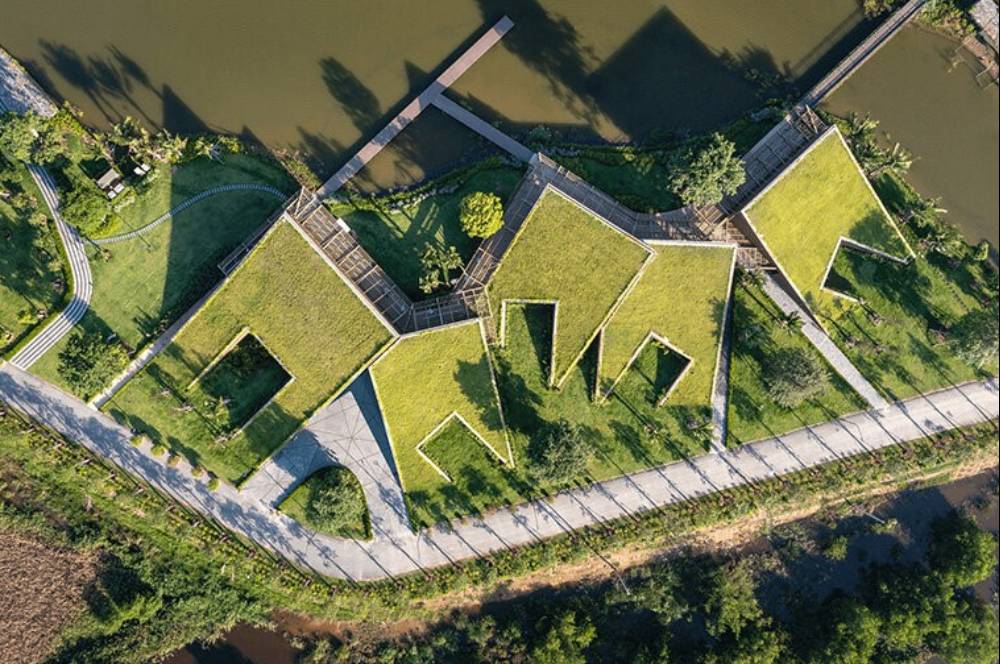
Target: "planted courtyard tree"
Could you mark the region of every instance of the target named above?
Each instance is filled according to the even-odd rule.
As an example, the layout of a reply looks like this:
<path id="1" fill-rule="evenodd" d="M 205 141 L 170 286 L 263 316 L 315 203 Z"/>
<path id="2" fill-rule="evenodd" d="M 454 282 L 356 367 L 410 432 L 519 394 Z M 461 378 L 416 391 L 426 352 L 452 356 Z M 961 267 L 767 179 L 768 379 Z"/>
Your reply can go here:
<path id="1" fill-rule="evenodd" d="M 821 393 L 829 384 L 829 375 L 826 369 L 814 355 L 802 348 L 786 348 L 773 353 L 764 358 L 763 379 L 769 395 L 776 403 L 787 408 L 793 408 Z"/>
<path id="2" fill-rule="evenodd" d="M 487 192 L 473 192 L 464 197 L 460 204 L 459 218 L 461 227 L 465 233 L 471 237 L 480 238 L 487 238 L 499 231 L 503 224 L 503 206 L 500 198 L 495 194 Z"/>
<path id="3" fill-rule="evenodd" d="M 73 390 L 88 397 L 100 391 L 115 376 L 124 368 L 128 360 L 128 356 L 121 344 L 107 341 L 102 334 L 96 331 L 73 333 L 66 346 L 59 354 L 58 372 Z"/>
<path id="4" fill-rule="evenodd" d="M 585 472 L 592 453 L 592 447 L 579 427 L 565 420 L 560 420 L 545 428 L 532 443 L 529 452 L 532 463 L 532 471 L 543 481 L 554 483 L 563 483 L 580 476 Z"/>
<path id="5" fill-rule="evenodd" d="M 426 243 L 420 258 L 423 272 L 419 280 L 419 288 L 423 293 L 430 294 L 440 288 L 449 286 L 451 282 L 451 274 L 453 270 L 460 269 L 463 265 L 463 261 L 455 246 L 450 246 L 445 249 Z"/>
<path id="6" fill-rule="evenodd" d="M 714 204 L 722 200 L 724 196 L 733 194 L 746 181 L 746 174 L 742 161 L 737 157 L 735 144 L 716 132 L 707 142 L 698 149 L 691 149 L 681 154 L 672 164 L 674 173 L 670 182 L 671 189 L 680 197 L 684 204 L 701 206 Z"/>
<path id="7" fill-rule="evenodd" d="M 362 522 L 366 508 L 362 495 L 353 478 L 347 470 L 339 472 L 324 472 L 320 479 L 319 486 L 313 490 L 306 508 L 306 513 L 314 525 L 329 532 L 339 532 L 352 529 Z"/>
<path id="8" fill-rule="evenodd" d="M 104 226 L 112 212 L 110 202 L 101 194 L 88 185 L 78 185 L 73 188 L 67 196 L 61 211 L 67 221 L 85 234 L 93 234 L 97 232 Z"/>
<path id="9" fill-rule="evenodd" d="M 1000 342 L 1000 326 L 997 307 L 993 306 L 988 309 L 975 309 L 963 315 L 951 330 L 951 344 L 956 354 L 969 363 L 979 367 L 997 355 Z"/>

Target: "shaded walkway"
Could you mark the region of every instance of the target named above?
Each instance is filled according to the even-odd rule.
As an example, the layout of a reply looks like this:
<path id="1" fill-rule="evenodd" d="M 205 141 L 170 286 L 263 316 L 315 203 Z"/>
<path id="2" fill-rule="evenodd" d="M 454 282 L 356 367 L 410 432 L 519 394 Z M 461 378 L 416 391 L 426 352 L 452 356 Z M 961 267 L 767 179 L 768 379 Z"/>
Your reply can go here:
<path id="1" fill-rule="evenodd" d="M 801 331 L 839 375 L 874 409 L 884 409 L 890 405 L 867 380 L 813 319 L 782 286 L 774 274 L 769 272 L 764 274 L 764 290 L 785 314 L 795 314 L 803 322 Z"/>
<path id="2" fill-rule="evenodd" d="M 558 494 L 547 500 L 539 500 L 453 523 L 454 530 L 440 527 L 415 533 L 376 533 L 371 541 L 355 541 L 319 535 L 260 501 L 224 483 L 214 493 L 208 489 L 206 477 L 193 478 L 186 460 L 174 467 L 151 455 L 149 443 L 136 448 L 129 443 L 130 432 L 77 399 L 9 364 L 0 367 L 0 399 L 148 482 L 202 514 L 251 539 L 302 568 L 333 577 L 357 580 L 379 579 L 431 568 L 513 547 L 739 485 L 747 484 L 949 429 L 994 420 L 1000 410 L 997 379 L 965 384 L 893 404 L 880 412 L 859 413 L 717 454 L 708 454 Z"/>
<path id="3" fill-rule="evenodd" d="M 46 170 L 40 166 L 28 165 L 28 169 L 41 192 L 55 224 L 69 262 L 72 279 L 72 295 L 69 304 L 10 359 L 13 364 L 22 369 L 27 369 L 31 366 L 62 339 L 83 317 L 89 306 L 93 288 L 91 272 L 82 238 L 75 228 L 66 223 L 59 212 L 59 202 L 54 183 Z"/>

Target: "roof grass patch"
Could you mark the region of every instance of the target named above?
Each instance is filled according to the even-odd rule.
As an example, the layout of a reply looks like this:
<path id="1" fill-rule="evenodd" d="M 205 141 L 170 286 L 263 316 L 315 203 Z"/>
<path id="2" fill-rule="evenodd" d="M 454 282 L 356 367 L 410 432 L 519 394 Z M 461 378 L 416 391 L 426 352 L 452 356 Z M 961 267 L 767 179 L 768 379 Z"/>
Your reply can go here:
<path id="1" fill-rule="evenodd" d="M 279 221 L 226 283 L 185 326 L 162 353 L 105 406 L 107 410 L 150 436 L 183 445 L 201 457 L 205 467 L 227 480 L 238 481 L 291 435 L 311 413 L 335 396 L 392 338 L 392 334 L 288 222 Z M 180 400 L 186 399 L 188 387 L 218 358 L 221 352 L 247 328 L 293 378 L 251 419 L 234 438 L 220 442 L 213 428 L 191 420 L 194 413 L 181 411 L 167 399 L 150 398 L 150 394 L 167 390 Z"/>
<path id="2" fill-rule="evenodd" d="M 913 253 L 860 169 L 838 129 L 833 127 L 744 209 L 744 214 L 782 270 L 805 301 L 815 311 L 829 311 L 838 293 L 825 285 L 829 269 L 844 240 L 850 245 L 858 245 L 897 259 L 909 259 Z"/>
<path id="3" fill-rule="evenodd" d="M 540 197 L 524 222 L 489 283 L 488 291 L 491 307 L 504 319 L 504 302 L 555 302 L 557 306 L 552 347 L 552 359 L 548 384 L 557 386 L 561 385 L 651 255 L 646 247 L 549 187 Z"/>
<path id="4" fill-rule="evenodd" d="M 470 431 L 489 452 L 497 464 L 511 462 L 510 450 L 484 335 L 479 321 L 471 321 L 400 338 L 370 369 L 405 493 L 442 491 L 452 480 L 452 475 L 439 466 L 422 449 L 437 433 L 456 421 Z"/>
<path id="5" fill-rule="evenodd" d="M 688 359 L 678 381 L 663 385 L 657 401 L 662 401 L 669 391 L 670 404 L 695 406 L 710 404 L 721 339 L 722 327 L 734 264 L 735 248 L 727 245 L 654 244 L 655 255 L 602 332 L 599 371 L 600 394 L 605 397 L 650 342 Z"/>

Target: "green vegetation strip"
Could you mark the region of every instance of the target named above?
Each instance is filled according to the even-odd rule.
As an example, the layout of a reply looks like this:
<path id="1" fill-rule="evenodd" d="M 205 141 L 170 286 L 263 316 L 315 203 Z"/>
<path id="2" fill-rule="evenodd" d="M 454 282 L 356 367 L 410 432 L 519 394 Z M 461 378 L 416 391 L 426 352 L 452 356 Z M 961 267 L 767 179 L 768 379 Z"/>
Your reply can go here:
<path id="1" fill-rule="evenodd" d="M 316 531 L 338 537 L 357 539 L 367 539 L 371 536 L 366 504 L 362 488 L 356 477 L 348 469 L 337 466 L 332 466 L 316 471 L 290 493 L 277 508 L 293 519 Z M 324 493 L 330 486 L 343 487 L 344 497 L 337 503 L 329 501 Z M 361 514 L 360 518 L 353 518 L 356 514 Z"/>
<path id="2" fill-rule="evenodd" d="M 899 258 L 909 258 L 911 251 L 863 175 L 837 129 L 832 129 L 768 189 L 747 207 L 745 214 L 791 282 L 813 309 L 829 312 L 836 296 L 824 288 L 826 275 L 841 236 Z"/>
<path id="3" fill-rule="evenodd" d="M 392 337 L 387 329 L 290 224 L 280 221 L 218 292 L 181 331 L 170 346 L 105 406 L 106 410 L 127 425 L 185 452 L 189 457 L 225 479 L 238 482 L 281 444 L 308 416 L 341 390 Z M 292 378 L 236 436 L 220 445 L 220 431 L 201 411 L 189 386 L 241 332 L 248 328 Z"/>
<path id="4" fill-rule="evenodd" d="M 556 302 L 558 312 L 553 343 L 550 384 L 561 384 L 650 255 L 644 247 L 558 193 L 548 190 L 539 199 L 525 221 L 488 285 L 489 301 L 501 327 L 503 302 L 520 300 Z"/>

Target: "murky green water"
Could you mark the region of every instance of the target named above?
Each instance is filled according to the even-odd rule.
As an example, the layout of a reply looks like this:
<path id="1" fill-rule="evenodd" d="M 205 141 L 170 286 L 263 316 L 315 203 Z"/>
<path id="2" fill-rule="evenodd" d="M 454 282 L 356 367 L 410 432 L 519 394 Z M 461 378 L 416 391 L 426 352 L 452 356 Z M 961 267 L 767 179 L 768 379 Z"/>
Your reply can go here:
<path id="1" fill-rule="evenodd" d="M 861 15 L 858 0 L 697 0 L 594 2 L 575 0 L 436 0 L 432 3 L 385 0 L 315 2 L 107 0 L 51 0 L 42 7 L 33 0 L 5 0 L 0 42 L 21 59 L 50 91 L 79 105 L 93 124 L 103 125 L 126 113 L 181 132 L 207 128 L 251 134 L 272 146 L 300 149 L 323 176 L 333 171 L 485 26 L 506 13 L 515 21 L 515 28 L 459 81 L 453 91 L 515 132 L 545 123 L 575 136 L 616 141 L 642 138 L 655 130 L 686 132 L 715 127 L 792 88 L 805 89 L 873 28 Z M 913 170 L 915 181 L 927 195 L 944 195 L 953 219 L 974 236 L 997 237 L 997 89 L 981 93 L 965 72 L 948 72 L 939 55 L 948 45 L 932 35 L 904 34 L 838 94 L 833 107 L 870 109 L 896 137 L 922 157 Z M 369 185 L 384 186 L 411 182 L 483 149 L 477 137 L 431 108 L 361 174 Z"/>
<path id="2" fill-rule="evenodd" d="M 50 91 L 75 103 L 99 126 L 126 113 L 172 129 L 187 131 L 204 127 L 253 134 L 270 145 L 300 148 L 327 174 L 340 165 L 350 151 L 373 134 L 410 94 L 423 88 L 444 62 L 505 12 L 515 20 L 515 29 L 458 82 L 456 92 L 473 100 L 484 113 L 515 128 L 545 123 L 612 140 L 639 138 L 655 128 L 678 131 L 705 129 L 735 117 L 777 90 L 760 85 L 773 79 L 808 83 L 868 32 L 854 0 L 682 0 L 666 3 L 643 0 L 628 2 L 436 0 L 432 3 L 385 0 L 317 2 L 138 0 L 134 2 L 54 0 L 41 7 L 33 0 L 5 0 L 0 42 L 30 67 Z M 380 184 L 405 182 L 441 167 L 479 143 L 475 137 L 433 108 L 405 133 L 394 149 L 370 167 L 368 176 Z"/>
<path id="3" fill-rule="evenodd" d="M 871 114 L 893 141 L 898 141 L 917 157 L 910 171 L 909 180 L 923 195 L 941 197 L 943 207 L 949 211 L 945 218 L 960 226 L 968 237 L 974 241 L 988 239 L 996 252 L 998 245 L 1000 158 L 1000 137 L 999 133 L 1000 98 L 996 84 L 982 89 L 975 79 L 975 70 L 955 58 L 956 43 L 917 28 L 908 28 L 898 35 L 831 97 L 826 106 L 833 111 L 845 115 L 851 111 Z"/>

